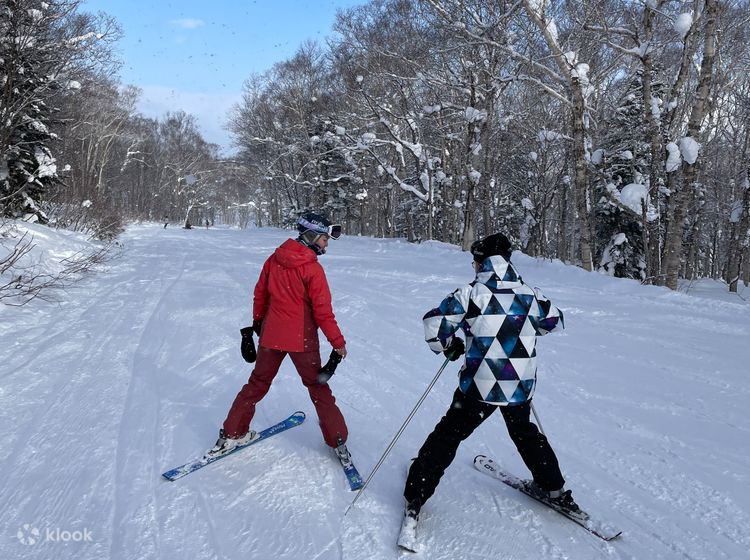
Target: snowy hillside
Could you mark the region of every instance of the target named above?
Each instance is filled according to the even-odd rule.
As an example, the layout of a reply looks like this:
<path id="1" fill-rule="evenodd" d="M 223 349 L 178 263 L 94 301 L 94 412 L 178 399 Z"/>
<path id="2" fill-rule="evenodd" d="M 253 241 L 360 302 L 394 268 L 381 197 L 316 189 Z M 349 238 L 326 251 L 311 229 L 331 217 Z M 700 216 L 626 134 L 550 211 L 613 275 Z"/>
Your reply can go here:
<path id="1" fill-rule="evenodd" d="M 202 453 L 212 442 L 232 400 L 251 371 L 240 357 L 238 329 L 250 322 L 251 292 L 265 257 L 290 234 L 279 230 L 166 229 L 144 224 L 123 234 L 124 251 L 107 272 L 92 276 L 70 289 L 63 303 L 0 308 L 0 509 L 0 558 L 11 559 L 380 559 L 395 558 L 406 465 L 450 403 L 459 364 L 450 365 L 352 512 L 342 515 L 354 496 L 331 452 L 322 441 L 312 405 L 288 359 L 258 411 L 253 426 L 262 428 L 302 409 L 309 417 L 303 425 L 176 482 L 162 481 L 160 473 Z M 750 548 L 750 379 L 750 304 L 708 282 L 685 294 L 593 274 L 558 263 L 538 261 L 516 253 L 513 259 L 528 285 L 540 287 L 565 313 L 567 330 L 539 340 L 540 369 L 535 405 L 578 504 L 624 531 L 622 540 L 604 544 L 570 522 L 472 468 L 474 455 L 487 454 L 518 475 L 527 475 L 498 415 L 487 421 L 463 446 L 422 515 L 423 552 L 410 558 L 457 560 L 568 558 L 573 559 L 742 559 Z M 334 309 L 348 343 L 349 354 L 330 383 L 350 427 L 349 446 L 361 473 L 366 477 L 442 362 L 424 343 L 420 317 L 446 294 L 472 278 L 469 255 L 445 244 L 344 237 L 322 259 L 333 293 Z"/>

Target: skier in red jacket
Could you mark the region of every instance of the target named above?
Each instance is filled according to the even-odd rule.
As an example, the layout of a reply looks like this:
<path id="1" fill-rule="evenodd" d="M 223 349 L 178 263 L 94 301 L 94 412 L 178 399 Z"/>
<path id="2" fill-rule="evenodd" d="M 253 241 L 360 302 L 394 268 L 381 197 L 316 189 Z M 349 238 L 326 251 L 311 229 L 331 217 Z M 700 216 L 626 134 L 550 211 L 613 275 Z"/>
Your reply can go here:
<path id="1" fill-rule="evenodd" d="M 317 329 L 321 329 L 334 350 L 343 358 L 347 355 L 345 340 L 341 333 L 332 310 L 330 292 L 324 271 L 317 258 L 326 252 L 329 238 L 337 239 L 341 234 L 341 226 L 331 224 L 325 217 L 312 213 L 305 213 L 298 220 L 299 238 L 286 240 L 265 262 L 254 291 L 253 314 L 253 330 L 260 336 L 255 367 L 248 381 L 236 396 L 214 447 L 208 454 L 223 454 L 255 437 L 255 432 L 249 429 L 256 405 L 266 394 L 285 356 L 289 354 L 316 409 L 324 439 L 336 452 L 342 462 L 350 458 L 345 444 L 348 434 L 346 423 L 329 386 L 318 383 L 317 378 L 321 365 Z M 247 337 L 251 340 L 251 333 L 243 333 L 243 345 Z"/>

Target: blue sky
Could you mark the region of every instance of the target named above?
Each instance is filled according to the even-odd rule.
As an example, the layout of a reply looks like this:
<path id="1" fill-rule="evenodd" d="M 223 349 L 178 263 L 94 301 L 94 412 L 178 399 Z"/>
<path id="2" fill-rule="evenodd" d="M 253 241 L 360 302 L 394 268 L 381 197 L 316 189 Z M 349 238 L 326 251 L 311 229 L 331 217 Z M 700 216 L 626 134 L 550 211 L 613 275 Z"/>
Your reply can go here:
<path id="1" fill-rule="evenodd" d="M 170 110 L 184 110 L 195 115 L 207 140 L 228 148 L 230 141 L 228 133 L 222 129 L 226 114 L 232 105 L 240 100 L 243 82 L 254 73 L 260 73 L 293 55 L 301 43 L 307 39 L 323 40 L 330 35 L 337 9 L 363 4 L 366 0 L 213 0 L 152 1 L 136 0 L 83 0 L 81 11 L 104 12 L 114 17 L 121 25 L 125 36 L 116 44 L 123 64 L 121 75 L 123 83 L 136 85 L 144 91 L 138 108 L 145 116 L 158 117 Z"/>

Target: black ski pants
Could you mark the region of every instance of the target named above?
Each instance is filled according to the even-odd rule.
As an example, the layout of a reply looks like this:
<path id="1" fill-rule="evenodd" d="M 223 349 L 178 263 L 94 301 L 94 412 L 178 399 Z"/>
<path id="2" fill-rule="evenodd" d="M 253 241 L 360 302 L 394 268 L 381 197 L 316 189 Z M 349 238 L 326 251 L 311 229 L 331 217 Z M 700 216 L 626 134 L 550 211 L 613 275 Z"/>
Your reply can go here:
<path id="1" fill-rule="evenodd" d="M 498 406 L 482 402 L 467 396 L 457 388 L 450 407 L 423 444 L 409 471 L 404 492 L 407 503 L 421 507 L 433 494 L 442 476 L 455 457 L 459 444 L 471 435 L 476 428 L 499 407 L 510 436 L 523 460 L 532 474 L 534 480 L 542 489 L 550 491 L 561 489 L 565 483 L 556 457 L 546 438 L 530 420 L 530 401 L 520 405 L 506 406 Z"/>

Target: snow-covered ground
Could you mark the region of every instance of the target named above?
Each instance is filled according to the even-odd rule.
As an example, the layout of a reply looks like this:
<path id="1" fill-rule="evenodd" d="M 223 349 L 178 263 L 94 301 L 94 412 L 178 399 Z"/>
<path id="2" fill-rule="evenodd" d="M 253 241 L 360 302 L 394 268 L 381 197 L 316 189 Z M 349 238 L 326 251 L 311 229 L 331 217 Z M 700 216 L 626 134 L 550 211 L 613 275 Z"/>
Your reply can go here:
<path id="1" fill-rule="evenodd" d="M 258 411 L 253 425 L 262 428 L 301 408 L 309 415 L 304 425 L 175 482 L 162 481 L 160 473 L 202 453 L 213 441 L 232 399 L 251 371 L 240 357 L 238 329 L 250 323 L 252 290 L 264 258 L 290 234 L 279 230 L 163 229 L 158 225 L 132 226 L 123 237 L 124 253 L 103 272 L 72 287 L 58 305 L 38 301 L 21 308 L 0 307 L 0 512 L 0 558 L 57 559 L 395 559 L 406 465 L 447 407 L 456 384 L 457 363 L 449 366 L 356 506 L 343 517 L 353 496 L 337 462 L 322 440 L 311 403 L 288 359 Z M 529 285 L 540 287 L 566 314 L 566 331 L 540 340 L 540 369 L 535 405 L 579 504 L 624 531 L 622 539 L 608 544 L 471 467 L 475 454 L 488 454 L 514 473 L 527 476 L 498 415 L 487 421 L 463 446 L 422 516 L 423 551 L 413 558 L 438 559 L 748 559 L 750 529 L 750 303 L 707 281 L 679 294 L 516 254 L 513 260 Z M 446 294 L 471 278 L 470 256 L 446 244 L 344 237 L 322 258 L 332 289 L 336 314 L 348 342 L 349 356 L 330 383 L 350 426 L 350 449 L 363 476 L 368 474 L 442 362 L 424 344 L 420 317 Z"/>
<path id="2" fill-rule="evenodd" d="M 64 296 L 63 292 L 65 288 L 92 270 L 99 269 L 102 263 L 117 257 L 119 253 L 119 242 L 109 243 L 93 240 L 84 234 L 62 229 L 55 229 L 35 223 L 0 219 L 0 298 L 3 304 L 20 305 L 37 298 L 56 301 Z"/>

